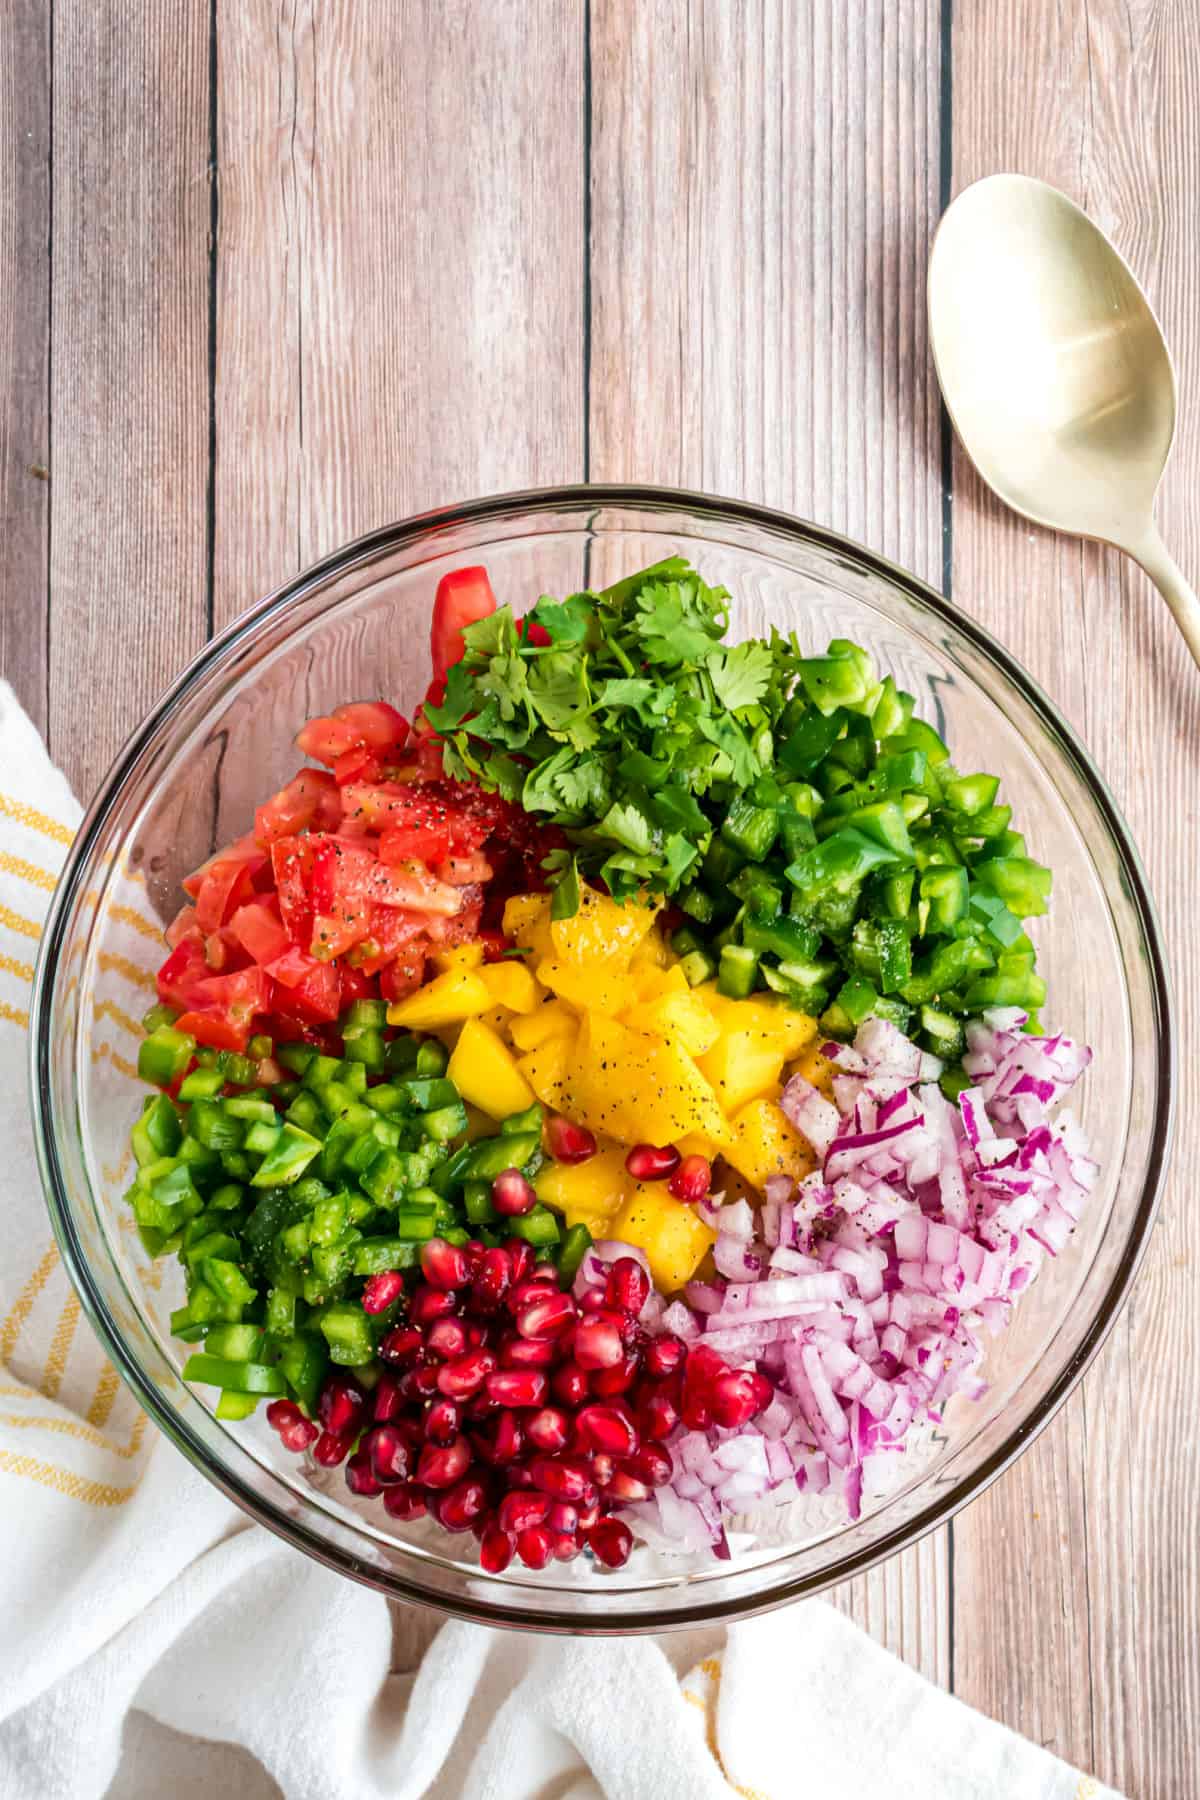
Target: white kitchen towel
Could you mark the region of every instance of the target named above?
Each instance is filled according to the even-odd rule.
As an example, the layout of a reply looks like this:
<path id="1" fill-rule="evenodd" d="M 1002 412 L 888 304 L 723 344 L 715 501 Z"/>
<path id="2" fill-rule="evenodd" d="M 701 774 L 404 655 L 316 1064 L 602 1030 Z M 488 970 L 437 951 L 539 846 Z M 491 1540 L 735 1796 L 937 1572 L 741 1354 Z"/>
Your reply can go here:
<path id="1" fill-rule="evenodd" d="M 90 1333 L 54 1248 L 36 1171 L 26 1085 L 31 969 L 51 889 L 81 814 L 9 688 L 0 682 L 0 1502 L 0 1798 L 9 1800 L 98 1800 L 115 1781 L 124 1800 L 176 1793 L 179 1758 L 207 1793 L 232 1793 L 228 1744 L 244 1747 L 266 1773 L 241 1760 L 237 1795 L 283 1793 L 290 1800 L 597 1800 L 785 1800 L 1101 1800 L 1112 1792 L 936 1689 L 888 1655 L 830 1607 L 814 1601 L 721 1632 L 605 1641 L 524 1637 L 447 1623 L 414 1672 L 393 1672 L 393 1621 L 381 1597 L 324 1569 L 249 1522 L 149 1428 Z M 122 1068 L 133 1058 L 155 922 L 135 904 L 119 909 L 130 952 L 109 951 L 114 995 L 95 1006 L 93 1055 Z M 173 1733 L 212 1742 L 212 1780 L 197 1775 L 197 1748 Z M 128 1727 L 135 1712 L 173 1729 Z M 138 1749 L 122 1764 L 123 1737 Z"/>

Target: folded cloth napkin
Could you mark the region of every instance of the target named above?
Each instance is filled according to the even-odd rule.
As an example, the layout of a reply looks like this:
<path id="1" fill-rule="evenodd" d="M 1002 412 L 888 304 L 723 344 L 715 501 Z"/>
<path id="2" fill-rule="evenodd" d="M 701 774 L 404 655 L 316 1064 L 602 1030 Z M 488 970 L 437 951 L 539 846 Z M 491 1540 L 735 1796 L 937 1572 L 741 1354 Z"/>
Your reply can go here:
<path id="1" fill-rule="evenodd" d="M 722 1632 L 617 1640 L 526 1638 L 453 1622 L 442 1627 L 414 1671 L 395 1673 L 393 1619 L 383 1598 L 320 1567 L 248 1521 L 153 1433 L 89 1332 L 52 1241 L 35 1165 L 25 1088 L 31 966 L 50 893 L 80 813 L 9 688 L 0 683 L 0 1341 L 0 1793 L 8 1800 L 231 1793 L 318 1800 L 430 1797 L 701 1800 L 732 1796 L 928 1800 L 1098 1800 L 1112 1792 L 927 1684 L 824 1603 L 810 1602 Z M 129 1061 L 152 924 L 128 907 L 131 956 L 108 956 L 129 994 L 97 1004 L 95 1056 Z"/>

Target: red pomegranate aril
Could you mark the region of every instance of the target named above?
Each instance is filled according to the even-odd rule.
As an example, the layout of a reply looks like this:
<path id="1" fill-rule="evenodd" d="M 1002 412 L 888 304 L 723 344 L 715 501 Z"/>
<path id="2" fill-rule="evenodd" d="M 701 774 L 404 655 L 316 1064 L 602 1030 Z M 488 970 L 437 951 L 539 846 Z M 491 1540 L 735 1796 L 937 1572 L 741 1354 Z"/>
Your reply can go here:
<path id="1" fill-rule="evenodd" d="M 570 1435 L 570 1423 L 565 1413 L 554 1407 L 543 1407 L 524 1419 L 523 1426 L 526 1438 L 535 1449 L 551 1454 L 556 1453 L 566 1448 Z"/>
<path id="2" fill-rule="evenodd" d="M 685 1427 L 689 1430 L 705 1431 L 711 1428 L 713 1421 L 713 1414 L 706 1401 L 697 1393 L 693 1392 L 685 1393 L 680 1411 L 680 1417 Z"/>
<path id="3" fill-rule="evenodd" d="M 470 1261 L 462 1248 L 436 1237 L 428 1240 L 422 1245 L 420 1256 L 422 1272 L 426 1281 L 435 1289 L 452 1291 L 467 1285 L 471 1274 Z"/>
<path id="4" fill-rule="evenodd" d="M 656 1378 L 664 1377 L 673 1373 L 681 1366 L 686 1355 L 686 1346 L 678 1339 L 668 1334 L 654 1339 L 647 1346 L 644 1353 L 644 1363 L 647 1374 Z"/>
<path id="5" fill-rule="evenodd" d="M 504 1300 L 512 1281 L 509 1259 L 501 1246 L 494 1246 L 483 1251 L 473 1272 L 471 1288 L 471 1301 L 477 1307 L 487 1311 L 496 1310 Z"/>
<path id="6" fill-rule="evenodd" d="M 279 1399 L 270 1403 L 266 1410 L 266 1417 L 269 1424 L 277 1431 L 293 1426 L 304 1418 L 298 1406 L 290 1399 Z"/>
<path id="7" fill-rule="evenodd" d="M 310 1448 L 317 1440 L 320 1435 L 319 1427 L 310 1420 L 300 1417 L 295 1425 L 284 1427 L 279 1433 L 281 1443 L 284 1448 L 294 1453 L 298 1454 Z"/>
<path id="8" fill-rule="evenodd" d="M 468 1319 L 465 1323 L 466 1346 L 469 1351 L 487 1346 L 491 1329 L 490 1323 Z"/>
<path id="9" fill-rule="evenodd" d="M 651 1287 L 649 1277 L 641 1264 L 631 1257 L 621 1257 L 611 1265 L 607 1279 L 605 1292 L 608 1305 L 618 1310 L 631 1314 L 636 1318 L 641 1312 L 650 1293 Z"/>
<path id="10" fill-rule="evenodd" d="M 383 1271 L 369 1277 L 364 1288 L 362 1300 L 363 1310 L 372 1316 L 383 1312 L 399 1298 L 403 1291 L 403 1276 L 397 1271 Z"/>
<path id="11" fill-rule="evenodd" d="M 421 1331 L 410 1325 L 399 1325 L 388 1332 L 379 1345 L 378 1354 L 387 1363 L 402 1365 L 413 1362 L 423 1349 L 424 1339 Z"/>
<path id="12" fill-rule="evenodd" d="M 409 1372 L 406 1379 L 417 1396 L 423 1398 L 433 1398 L 439 1391 L 439 1366 L 432 1364 L 425 1364 Z"/>
<path id="13" fill-rule="evenodd" d="M 459 1433 L 461 1421 L 461 1410 L 456 1400 L 446 1397 L 439 1397 L 431 1406 L 425 1418 L 424 1432 L 428 1441 L 436 1445 L 448 1445 Z"/>
<path id="14" fill-rule="evenodd" d="M 707 1398 L 714 1422 L 725 1429 L 734 1429 L 745 1425 L 770 1403 L 773 1391 L 770 1383 L 755 1371 L 737 1370 L 728 1372 L 710 1384 Z"/>
<path id="15" fill-rule="evenodd" d="M 577 1531 L 581 1537 L 585 1537 L 587 1532 L 591 1530 L 601 1517 L 600 1502 L 596 1499 L 586 1506 L 580 1506 L 577 1510 Z"/>
<path id="16" fill-rule="evenodd" d="M 529 1278 L 535 1267 L 536 1261 L 533 1247 L 522 1238 L 514 1236 L 507 1239 L 502 1247 L 509 1262 L 511 1282 L 515 1286 Z"/>
<path id="17" fill-rule="evenodd" d="M 383 1492 L 383 1506 L 390 1516 L 403 1521 L 411 1521 L 424 1517 L 428 1510 L 426 1498 L 414 1483 L 402 1483 L 395 1486 L 386 1487 Z"/>
<path id="18" fill-rule="evenodd" d="M 552 1340 L 524 1339 L 514 1332 L 505 1334 L 498 1345 L 497 1356 L 501 1368 L 543 1370 L 552 1367 L 559 1355 L 558 1345 Z"/>
<path id="19" fill-rule="evenodd" d="M 555 1457 L 539 1456 L 532 1460 L 530 1467 L 536 1486 L 542 1491 L 558 1499 L 577 1501 L 585 1499 L 592 1485 L 590 1475 L 585 1466 L 578 1462 Z"/>
<path id="20" fill-rule="evenodd" d="M 659 1442 L 665 1441 L 679 1422 L 679 1411 L 666 1394 L 653 1394 L 644 1401 L 639 1413 L 639 1426 L 643 1438 Z"/>
<path id="21" fill-rule="evenodd" d="M 638 1432 L 630 1420 L 614 1407 L 594 1404 L 583 1407 L 576 1417 L 575 1424 L 578 1447 L 588 1451 L 603 1451 L 616 1456 L 629 1456 L 639 1448 Z"/>
<path id="22" fill-rule="evenodd" d="M 358 1385 L 336 1374 L 327 1378 L 322 1388 L 318 1405 L 319 1418 L 326 1431 L 336 1436 L 355 1435 L 362 1421 L 365 1410 L 365 1397 Z"/>
<path id="23" fill-rule="evenodd" d="M 637 1181 L 653 1181 L 667 1179 L 681 1164 L 680 1152 L 672 1145 L 660 1147 L 647 1144 L 639 1144 L 630 1149 L 625 1160 L 626 1170 Z"/>
<path id="24" fill-rule="evenodd" d="M 316 1440 L 312 1452 L 315 1461 L 323 1467 L 335 1467 L 345 1460 L 349 1452 L 352 1440 L 350 1436 L 341 1436 L 329 1431 L 323 1431 Z"/>
<path id="25" fill-rule="evenodd" d="M 628 1461 L 629 1472 L 653 1488 L 665 1485 L 672 1480 L 673 1466 L 670 1454 L 656 1443 L 645 1443 Z"/>
<path id="26" fill-rule="evenodd" d="M 510 1488 L 524 1491 L 533 1489 L 535 1485 L 528 1464 L 518 1461 L 505 1468 L 504 1478 Z"/>
<path id="27" fill-rule="evenodd" d="M 512 1413 L 505 1411 L 500 1413 L 487 1425 L 472 1431 L 471 1438 L 477 1454 L 484 1462 L 496 1467 L 502 1467 L 516 1460 L 523 1448 L 524 1440 L 520 1425 Z"/>
<path id="28" fill-rule="evenodd" d="M 446 1359 L 451 1359 L 462 1355 L 467 1350 L 467 1333 L 465 1323 L 457 1317 L 439 1318 L 430 1326 L 426 1335 L 426 1347 L 430 1354 Z"/>
<path id="29" fill-rule="evenodd" d="M 612 1518 L 603 1518 L 589 1530 L 586 1540 L 596 1558 L 607 1566 L 615 1568 L 623 1566 L 628 1560 L 633 1544 L 632 1532 L 622 1521 Z"/>
<path id="30" fill-rule="evenodd" d="M 426 1445 L 421 1453 L 417 1469 L 417 1481 L 425 1486 L 440 1489 L 451 1487 L 465 1475 L 471 1461 L 470 1448 L 465 1438 L 459 1436 L 446 1446 Z"/>
<path id="31" fill-rule="evenodd" d="M 553 1554 L 554 1536 L 544 1525 L 533 1525 L 517 1534 L 515 1547 L 517 1555 L 528 1568 L 538 1570 L 544 1569 Z"/>
<path id="32" fill-rule="evenodd" d="M 556 1291 L 524 1305 L 516 1317 L 517 1331 L 525 1338 L 540 1340 L 556 1338 L 569 1328 L 576 1320 L 576 1308 L 569 1294 Z"/>
<path id="33" fill-rule="evenodd" d="M 487 1572 L 495 1574 L 503 1573 L 511 1562 L 516 1542 L 512 1535 L 489 1523 L 481 1536 L 479 1556 L 480 1566 Z"/>
<path id="34" fill-rule="evenodd" d="M 559 1115 L 552 1115 L 545 1125 L 546 1143 L 552 1157 L 557 1161 L 569 1164 L 576 1164 L 590 1159 L 597 1152 L 597 1140 L 591 1131 Z"/>
<path id="35" fill-rule="evenodd" d="M 553 1504 L 546 1516 L 546 1522 L 551 1530 L 560 1533 L 574 1533 L 578 1530 L 579 1512 L 576 1506 L 568 1502 L 560 1501 Z"/>
<path id="36" fill-rule="evenodd" d="M 607 1302 L 604 1288 L 596 1286 L 590 1286 L 577 1301 L 580 1312 L 585 1315 L 593 1315 L 607 1310 Z"/>
<path id="37" fill-rule="evenodd" d="M 711 1189 L 712 1171 L 709 1161 L 702 1155 L 694 1154 L 685 1157 L 668 1179 L 668 1190 L 673 1197 L 688 1204 L 697 1204 L 706 1199 Z"/>
<path id="38" fill-rule="evenodd" d="M 569 1408 L 575 1408 L 583 1404 L 589 1392 L 589 1380 L 587 1372 L 576 1363 L 568 1362 L 557 1367 L 551 1378 L 551 1388 L 557 1399 Z"/>
<path id="39" fill-rule="evenodd" d="M 516 1217 L 529 1213 L 537 1205 L 537 1196 L 531 1184 L 514 1166 L 503 1171 L 494 1179 L 491 1190 L 493 1207 L 501 1217 Z"/>
<path id="40" fill-rule="evenodd" d="M 619 1505 L 627 1504 L 644 1500 L 649 1497 L 649 1487 L 645 1482 L 634 1475 L 628 1469 L 618 1468 L 604 1485 L 603 1492 L 607 1500 Z"/>
<path id="41" fill-rule="evenodd" d="M 415 1288 L 409 1301 L 409 1315 L 413 1325 L 423 1330 L 433 1325 L 436 1320 L 449 1316 L 455 1309 L 455 1297 L 452 1292 L 423 1284 Z"/>
<path id="42" fill-rule="evenodd" d="M 485 1385 L 488 1396 L 504 1407 L 540 1407 L 545 1400 L 548 1384 L 546 1375 L 538 1369 L 499 1369 L 487 1376 Z"/>
<path id="43" fill-rule="evenodd" d="M 409 1479 L 412 1467 L 412 1446 L 394 1426 L 382 1425 L 376 1427 L 363 1438 L 361 1448 L 370 1458 L 372 1469 L 377 1480 L 385 1485 Z"/>
<path id="44" fill-rule="evenodd" d="M 552 1553 L 554 1559 L 563 1562 L 571 1562 L 579 1556 L 582 1547 L 576 1532 L 559 1532 L 554 1534 Z"/>
<path id="45" fill-rule="evenodd" d="M 501 1499 L 496 1515 L 499 1528 L 513 1535 L 540 1523 L 548 1517 L 552 1503 L 545 1494 L 529 1492 L 510 1492 Z"/>
<path id="46" fill-rule="evenodd" d="M 633 1353 L 622 1356 L 622 1360 L 614 1366 L 596 1370 L 590 1375 L 590 1392 L 597 1398 L 610 1398 L 626 1393 L 633 1385 L 639 1372 L 639 1358 Z"/>
<path id="47" fill-rule="evenodd" d="M 444 1364 L 438 1372 L 438 1386 L 441 1394 L 461 1402 L 476 1394 L 496 1365 L 496 1359 L 493 1353 L 484 1349 L 479 1349 Z"/>
<path id="48" fill-rule="evenodd" d="M 515 1314 L 527 1305 L 550 1296 L 557 1296 L 560 1290 L 556 1281 L 549 1275 L 531 1275 L 515 1282 L 507 1298 L 507 1305 L 510 1312 Z"/>
<path id="49" fill-rule="evenodd" d="M 596 1451 L 591 1454 L 590 1465 L 592 1476 L 596 1484 L 601 1487 L 605 1486 L 612 1477 L 616 1466 L 612 1454 L 606 1451 Z"/>
<path id="50" fill-rule="evenodd" d="M 452 1531 L 466 1530 L 483 1515 L 487 1506 L 487 1490 L 483 1481 L 476 1476 L 467 1476 L 439 1498 L 438 1519 L 445 1529 Z"/>
<path id="51" fill-rule="evenodd" d="M 575 1331 L 573 1346 L 574 1361 L 584 1370 L 591 1371 L 612 1367 L 621 1362 L 624 1354 L 620 1331 L 608 1318 L 590 1317 L 579 1321 Z"/>
<path id="52" fill-rule="evenodd" d="M 375 1423 L 388 1423 L 402 1411 L 403 1399 L 397 1380 L 385 1371 L 380 1377 L 371 1393 L 370 1400 L 372 1416 Z"/>
<path id="53" fill-rule="evenodd" d="M 375 1497 L 383 1491 L 382 1484 L 375 1474 L 368 1454 L 361 1450 L 349 1458 L 346 1464 L 345 1477 L 347 1485 L 354 1494 L 361 1497 Z"/>

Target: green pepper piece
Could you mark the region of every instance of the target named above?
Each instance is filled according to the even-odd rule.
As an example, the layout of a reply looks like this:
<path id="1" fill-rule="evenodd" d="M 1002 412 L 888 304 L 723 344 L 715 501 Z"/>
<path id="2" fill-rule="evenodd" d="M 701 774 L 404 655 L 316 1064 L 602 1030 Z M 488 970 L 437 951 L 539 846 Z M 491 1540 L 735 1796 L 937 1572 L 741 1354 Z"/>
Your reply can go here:
<path id="1" fill-rule="evenodd" d="M 944 1011 L 926 1005 L 920 1009 L 920 1024 L 925 1045 L 934 1055 L 948 1061 L 961 1057 L 965 1044 L 965 1031 L 960 1021 Z"/>
<path id="2" fill-rule="evenodd" d="M 186 1070 L 196 1049 L 196 1040 L 191 1035 L 179 1032 L 169 1025 L 159 1025 L 139 1046 L 137 1067 L 139 1078 L 153 1085 L 164 1088 L 171 1086 Z"/>
<path id="3" fill-rule="evenodd" d="M 325 1307 L 316 1322 L 328 1345 L 331 1359 L 336 1365 L 351 1366 L 367 1363 L 374 1358 L 375 1346 L 369 1330 L 367 1317 L 358 1303 L 340 1300 Z"/>
<path id="4" fill-rule="evenodd" d="M 755 987 L 760 957 L 756 951 L 743 945 L 730 944 L 722 948 L 717 983 L 718 992 L 730 998 L 739 999 L 748 997 Z"/>
<path id="5" fill-rule="evenodd" d="M 1051 870 L 1027 858 L 997 856 L 977 864 L 975 876 L 978 883 L 1001 898 L 1013 913 L 1021 919 L 1045 913 L 1052 884 Z"/>
<path id="6" fill-rule="evenodd" d="M 464 1166 L 464 1179 L 484 1180 L 490 1182 L 508 1168 L 522 1168 L 540 1147 L 540 1131 L 481 1139 L 469 1147 L 469 1153 Z"/>
<path id="7" fill-rule="evenodd" d="M 218 1387 L 235 1393 L 261 1395 L 279 1395 L 285 1391 L 285 1379 L 277 1367 L 253 1361 L 235 1361 L 201 1352 L 189 1356 L 182 1372 L 185 1381 Z"/>
<path id="8" fill-rule="evenodd" d="M 230 1307 L 244 1307 L 255 1299 L 257 1291 L 246 1279 L 238 1265 L 226 1257 L 205 1256 L 199 1263 L 198 1271 L 205 1284 L 217 1295 L 218 1299 Z"/>
<path id="9" fill-rule="evenodd" d="M 264 1339 L 263 1328 L 247 1323 L 227 1324 L 216 1324 L 208 1331 L 205 1341 L 205 1353 L 239 1362 L 259 1361 Z"/>
<path id="10" fill-rule="evenodd" d="M 744 796 L 737 796 L 721 823 L 721 836 L 734 850 L 753 862 L 761 862 L 768 854 L 775 840 L 778 829 L 778 814 L 774 808 L 758 807 Z"/>
<path id="11" fill-rule="evenodd" d="M 376 1029 L 362 1028 L 353 1039 L 347 1039 L 345 1043 L 345 1060 L 360 1065 L 367 1074 L 382 1074 L 386 1066 L 386 1048 L 382 1032 Z"/>
<path id="12" fill-rule="evenodd" d="M 361 998 L 353 1002 L 339 1020 L 339 1031 L 344 1041 L 351 1041 L 365 1031 L 381 1030 L 386 1026 L 387 1002 L 372 998 Z"/>
<path id="13" fill-rule="evenodd" d="M 931 928 L 940 933 L 948 932 L 966 915 L 968 900 L 968 876 L 965 868 L 934 865 L 921 875 L 920 890 L 921 901 L 927 911 L 923 934 Z"/>
<path id="14" fill-rule="evenodd" d="M 879 996 L 872 985 L 859 976 L 853 976 L 846 981 L 838 992 L 836 1003 L 855 1028 L 875 1011 Z"/>
<path id="15" fill-rule="evenodd" d="M 366 1277 L 379 1273 L 396 1270 L 405 1270 L 417 1266 L 419 1259 L 418 1240 L 392 1236 L 364 1239 L 355 1247 L 352 1268 L 355 1276 Z"/>
<path id="16" fill-rule="evenodd" d="M 707 952 L 701 949 L 696 949 L 683 957 L 679 965 L 690 987 L 696 987 L 713 978 L 717 970 L 717 964 Z"/>
<path id="17" fill-rule="evenodd" d="M 158 1094 L 147 1099 L 143 1112 L 131 1132 L 131 1144 L 139 1167 L 146 1167 L 158 1159 L 172 1157 L 177 1153 L 183 1133 L 176 1109 L 165 1094 Z"/>
<path id="18" fill-rule="evenodd" d="M 324 1339 L 315 1331 L 304 1329 L 282 1347 L 278 1368 L 298 1401 L 310 1416 L 316 1411 L 319 1396 L 329 1361 L 328 1349 Z"/>
<path id="19" fill-rule="evenodd" d="M 266 1329 L 273 1339 L 286 1340 L 294 1335 L 296 1327 L 297 1296 L 277 1284 L 268 1290 L 264 1319 Z"/>
<path id="20" fill-rule="evenodd" d="M 401 1087 L 389 1081 L 384 1081 L 369 1089 L 364 1096 L 364 1103 L 373 1110 L 386 1116 L 405 1110 L 405 1101 L 403 1092 Z"/>
<path id="21" fill-rule="evenodd" d="M 204 1068 L 198 1067 L 185 1076 L 179 1087 L 178 1096 L 181 1101 L 190 1102 L 200 1099 L 211 1099 L 218 1095 L 225 1084 L 224 1072 L 216 1068 Z"/>
<path id="22" fill-rule="evenodd" d="M 711 893 L 701 884 L 693 884 L 676 896 L 676 903 L 684 913 L 699 923 L 704 924 L 711 924 L 717 916 L 717 902 Z"/>
<path id="23" fill-rule="evenodd" d="M 847 826 L 791 863 L 786 870 L 787 878 L 802 895 L 816 899 L 831 889 L 843 895 L 855 888 L 874 869 L 892 864 L 898 860 L 897 853 L 853 828 Z"/>
<path id="24" fill-rule="evenodd" d="M 443 1076 L 449 1061 L 449 1050 L 437 1038 L 427 1038 L 417 1045 L 413 1073 L 417 1079 L 429 1079 Z"/>
<path id="25" fill-rule="evenodd" d="M 880 696 L 872 665 L 865 651 L 845 640 L 834 639 L 830 644 L 826 655 L 802 659 L 798 668 L 800 680 L 811 702 L 822 714 L 831 714 L 840 707 L 856 711 L 877 703 Z"/>
<path id="26" fill-rule="evenodd" d="M 429 1112 L 456 1104 L 459 1099 L 458 1090 L 451 1081 L 441 1078 L 411 1079 L 398 1084 L 406 1104 L 416 1112 Z"/>
<path id="27" fill-rule="evenodd" d="M 465 1183 L 463 1190 L 463 1206 L 468 1221 L 473 1224 L 487 1224 L 494 1223 L 498 1216 L 493 1205 L 491 1184 L 485 1181 L 472 1180 Z"/>
<path id="28" fill-rule="evenodd" d="M 322 1149 L 321 1141 L 290 1123 L 286 1123 L 279 1128 L 278 1136 L 250 1181 L 253 1186 L 288 1185 L 297 1180 Z"/>
<path id="29" fill-rule="evenodd" d="M 586 1225 L 578 1224 L 569 1228 L 563 1238 L 558 1258 L 558 1273 L 564 1287 L 572 1282 L 587 1251 L 593 1242 L 592 1235 Z"/>
<path id="30" fill-rule="evenodd" d="M 554 1245 L 560 1241 L 561 1234 L 557 1216 L 546 1207 L 538 1205 L 526 1214 L 511 1218 L 507 1221 L 510 1234 L 518 1236 L 535 1247 Z"/>
<path id="31" fill-rule="evenodd" d="M 907 861 L 913 858 L 913 848 L 903 811 L 893 800 L 881 800 L 858 808 L 847 817 L 846 824 L 856 829 L 875 842 L 894 852 L 896 858 Z"/>
<path id="32" fill-rule="evenodd" d="M 944 784 L 945 803 L 954 811 L 970 818 L 983 812 L 994 803 L 1000 785 L 997 777 L 986 774 L 975 774 L 959 777 Z"/>

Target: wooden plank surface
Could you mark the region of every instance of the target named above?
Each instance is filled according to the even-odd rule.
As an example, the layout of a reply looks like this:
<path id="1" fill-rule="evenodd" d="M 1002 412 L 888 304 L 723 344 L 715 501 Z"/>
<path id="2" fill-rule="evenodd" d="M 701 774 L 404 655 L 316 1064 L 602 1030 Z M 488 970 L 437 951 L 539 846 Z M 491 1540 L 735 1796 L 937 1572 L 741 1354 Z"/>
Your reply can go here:
<path id="1" fill-rule="evenodd" d="M 961 1695 L 1132 1795 L 1189 1799 L 1197 1793 L 1196 1717 L 1200 1716 L 1200 1567 L 1193 1501 L 1200 1469 L 1200 1310 L 1195 1293 L 1200 1230 L 1191 1176 L 1200 1153 L 1200 964 L 1196 952 L 1193 898 L 1200 859 L 1200 683 L 1168 613 L 1138 569 L 1115 553 L 1054 537 L 1015 520 L 987 495 L 960 454 L 954 463 L 954 598 L 998 635 L 1046 688 L 1093 751 L 1143 852 L 1173 961 L 1181 1055 L 1175 1173 L 1142 1277 L 1099 1362 L 1050 1430 L 1008 1475 L 955 1524 L 955 1687 Z M 1200 323 L 1196 311 L 1194 227 L 1200 208 L 1200 148 L 1193 123 L 1200 75 L 1196 8 L 1090 0 L 1087 8 L 1047 8 L 1035 0 L 1005 0 L 987 13 L 956 8 L 953 51 L 954 189 L 998 168 L 1033 174 L 1061 186 L 1110 232 L 1150 290 L 1176 354 L 1180 378 L 1179 432 L 1159 514 L 1163 532 L 1194 579 L 1200 571 Z"/>

